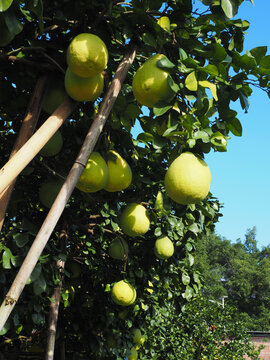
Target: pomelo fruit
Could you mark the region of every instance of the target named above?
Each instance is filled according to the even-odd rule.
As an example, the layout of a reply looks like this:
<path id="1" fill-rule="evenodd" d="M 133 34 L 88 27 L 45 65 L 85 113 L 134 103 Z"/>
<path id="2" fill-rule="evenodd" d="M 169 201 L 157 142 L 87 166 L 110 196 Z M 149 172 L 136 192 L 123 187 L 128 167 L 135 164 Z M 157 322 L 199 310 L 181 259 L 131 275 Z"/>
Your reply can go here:
<path id="1" fill-rule="evenodd" d="M 40 185 L 39 192 L 39 199 L 40 201 L 45 207 L 50 208 L 54 202 L 63 184 L 60 180 L 48 180 L 44 182 Z"/>
<path id="2" fill-rule="evenodd" d="M 120 216 L 120 226 L 124 233 L 128 235 L 133 237 L 143 235 L 147 232 L 150 226 L 150 220 L 146 209 L 143 205 L 136 203 L 129 203 L 124 209 Z"/>
<path id="3" fill-rule="evenodd" d="M 135 347 L 132 347 L 129 352 L 128 359 L 129 360 L 137 360 L 138 358 L 138 353 Z"/>
<path id="4" fill-rule="evenodd" d="M 158 67 L 157 64 L 158 61 L 167 57 L 162 54 L 156 54 L 151 57 L 139 68 L 134 76 L 132 86 L 134 95 L 137 101 L 141 104 L 151 108 L 159 101 L 169 101 L 173 98 L 175 94 L 170 87 L 168 79 L 170 73 L 164 69 Z"/>
<path id="5" fill-rule="evenodd" d="M 89 158 L 86 166 L 82 173 L 76 186 L 78 189 L 84 192 L 96 192 L 104 188 L 107 183 L 108 179 L 108 168 L 106 163 L 102 156 L 97 152 L 93 152 Z"/>
<path id="6" fill-rule="evenodd" d="M 134 330 L 133 328 L 133 342 L 134 344 L 139 346 L 143 345 L 145 341 L 145 337 L 142 334 L 140 329 L 139 328 L 135 328 Z"/>
<path id="7" fill-rule="evenodd" d="M 63 139 L 61 134 L 59 130 L 57 130 L 53 136 L 51 138 L 44 146 L 40 151 L 39 154 L 45 157 L 49 157 L 54 156 L 59 153 L 62 148 L 63 144 Z"/>
<path id="8" fill-rule="evenodd" d="M 109 173 L 107 185 L 103 188 L 109 192 L 114 192 L 123 190 L 127 188 L 131 184 L 132 178 L 132 172 L 130 167 L 126 160 L 122 158 L 120 154 L 113 150 L 109 150 L 107 158 L 107 164 Z"/>
<path id="9" fill-rule="evenodd" d="M 104 82 L 104 78 L 101 72 L 91 77 L 86 78 L 80 77 L 73 73 L 70 68 L 67 68 L 65 75 L 65 88 L 68 95 L 73 99 L 77 101 L 94 101 L 99 97 L 103 90 Z"/>
<path id="10" fill-rule="evenodd" d="M 162 236 L 158 238 L 155 243 L 154 250 L 155 255 L 160 259 L 166 259 L 172 256 L 174 252 L 174 246 L 172 241 L 166 236 Z"/>
<path id="11" fill-rule="evenodd" d="M 81 77 L 89 77 L 94 76 L 101 72 L 106 68 L 108 60 L 108 53 L 107 48 L 104 42 L 96 35 L 88 33 L 81 33 L 74 38 L 71 42 L 68 48 L 67 53 L 67 63 L 70 68 L 72 72 Z"/>
<path id="12" fill-rule="evenodd" d="M 128 247 L 127 243 L 123 238 L 119 237 L 115 238 L 115 240 L 114 238 L 109 247 L 108 252 L 111 257 L 118 260 L 124 260 L 127 258 L 128 254 Z"/>
<path id="13" fill-rule="evenodd" d="M 126 280 L 122 280 L 117 282 L 113 285 L 113 287 L 111 292 L 112 300 L 117 304 L 123 306 L 128 306 L 134 303 L 134 302 L 136 298 L 136 291 L 134 287 L 128 282 Z"/>
<path id="14" fill-rule="evenodd" d="M 209 192 L 211 181 L 211 173 L 209 168 L 205 162 L 190 152 L 184 152 L 174 160 L 168 169 L 165 175 L 165 186 L 168 196 L 177 203 L 185 205 L 196 203 L 205 198 Z"/>
<path id="15" fill-rule="evenodd" d="M 55 80 L 51 85 L 46 93 L 42 107 L 43 110 L 49 114 L 52 114 L 63 101 L 67 96 L 67 94 L 65 90 L 64 81 L 59 80 Z"/>

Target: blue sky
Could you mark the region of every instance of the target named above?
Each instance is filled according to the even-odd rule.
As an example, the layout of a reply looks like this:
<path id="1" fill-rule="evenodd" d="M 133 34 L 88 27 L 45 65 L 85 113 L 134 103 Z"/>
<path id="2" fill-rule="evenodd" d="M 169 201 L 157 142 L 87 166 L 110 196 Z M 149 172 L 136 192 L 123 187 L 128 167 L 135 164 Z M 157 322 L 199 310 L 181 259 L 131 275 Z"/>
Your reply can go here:
<path id="1" fill-rule="evenodd" d="M 238 112 L 238 117 L 243 127 L 243 137 L 233 137 L 228 141 L 228 151 L 224 153 L 211 152 L 205 158 L 212 172 L 211 192 L 225 205 L 222 211 L 223 215 L 216 227 L 216 233 L 234 242 L 238 239 L 244 240 L 247 228 L 257 227 L 257 239 L 259 248 L 270 245 L 269 225 L 270 221 L 270 213 L 269 209 L 270 195 L 269 187 L 270 183 L 269 141 L 270 129 L 270 100 L 265 92 L 253 88 L 253 93 L 250 99 L 250 106 L 247 115 L 240 107 L 238 103 L 231 107 Z M 268 55 L 270 55 L 269 19 L 270 5 L 270 0 L 255 0 L 255 7 L 247 0 L 240 6 L 240 10 L 236 17 L 250 21 L 250 27 L 247 32 L 244 48 L 244 51 L 260 46 L 268 46 Z"/>

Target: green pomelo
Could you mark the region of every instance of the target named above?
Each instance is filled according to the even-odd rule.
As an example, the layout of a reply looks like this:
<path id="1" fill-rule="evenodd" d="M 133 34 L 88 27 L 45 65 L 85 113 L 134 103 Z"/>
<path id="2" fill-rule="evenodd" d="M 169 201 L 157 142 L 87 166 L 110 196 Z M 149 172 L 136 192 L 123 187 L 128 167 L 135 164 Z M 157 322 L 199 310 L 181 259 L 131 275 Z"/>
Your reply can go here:
<path id="1" fill-rule="evenodd" d="M 162 54 L 156 54 L 149 58 L 137 71 L 133 79 L 132 88 L 133 86 L 133 92 L 136 99 L 140 104 L 151 108 L 159 101 L 169 101 L 173 98 L 175 94 L 170 87 L 168 78 L 169 74 L 166 70 L 158 67 L 157 62 L 166 56 Z"/>
<path id="2" fill-rule="evenodd" d="M 107 48 L 104 42 L 96 35 L 88 33 L 81 33 L 74 38 L 71 42 L 68 48 L 67 53 L 67 63 L 73 73 L 81 77 L 89 77 L 94 76 L 101 72 L 106 68 L 108 60 L 108 53 Z"/>
<path id="3" fill-rule="evenodd" d="M 134 329 L 133 330 L 133 342 L 135 345 L 139 345 L 139 346 L 144 344 L 145 340 L 144 336 L 142 334 L 140 329 L 136 328 Z"/>
<path id="4" fill-rule="evenodd" d="M 168 196 L 177 203 L 184 205 L 193 204 L 205 199 L 209 192 L 211 181 L 211 173 L 209 168 L 205 162 L 190 152 L 185 152 L 175 159 L 169 167 L 165 176 L 165 186 Z"/>
<path id="5" fill-rule="evenodd" d="M 68 95 L 73 99 L 77 101 L 95 101 L 99 97 L 103 90 L 104 82 L 104 78 L 102 73 L 98 73 L 98 74 L 91 77 L 86 78 L 80 77 L 73 73 L 70 68 L 67 68 L 65 75 L 65 88 Z"/>
<path id="6" fill-rule="evenodd" d="M 108 180 L 107 184 L 104 189 L 109 192 L 113 192 L 120 191 L 125 189 L 131 184 L 132 178 L 132 172 L 130 167 L 126 160 L 121 157 L 116 151 L 112 150 L 109 150 L 107 158 L 108 156 L 107 164 L 109 173 Z"/>
<path id="7" fill-rule="evenodd" d="M 161 236 L 156 240 L 154 248 L 154 252 L 157 257 L 161 259 L 166 259 L 172 256 L 174 252 L 174 246 L 172 241 L 166 236 Z"/>
<path id="8" fill-rule="evenodd" d="M 107 183 L 108 179 L 108 168 L 106 163 L 102 156 L 97 152 L 93 152 L 89 158 L 86 166 L 82 173 L 76 186 L 78 189 L 84 192 L 96 192 L 104 188 Z"/>
<path id="9" fill-rule="evenodd" d="M 45 96 L 44 101 L 42 106 L 43 110 L 49 114 L 52 114 L 59 106 L 67 96 L 64 85 L 64 81 L 56 80 L 51 86 L 48 90 Z"/>
<path id="10" fill-rule="evenodd" d="M 137 360 L 138 358 L 138 353 L 135 347 L 132 347 L 130 350 L 128 357 L 128 360 Z"/>
<path id="11" fill-rule="evenodd" d="M 40 201 L 45 207 L 50 208 L 54 202 L 63 184 L 61 181 L 57 180 L 49 180 L 43 183 L 42 183 L 39 189 L 39 199 Z"/>
<path id="12" fill-rule="evenodd" d="M 124 260 L 127 258 L 128 254 L 128 246 L 126 241 L 122 238 L 118 237 L 119 238 L 115 238 L 111 243 L 108 250 L 109 255 L 113 258 L 119 260 Z"/>
<path id="13" fill-rule="evenodd" d="M 56 132 L 51 138 L 44 146 L 40 151 L 40 153 L 39 154 L 45 157 L 49 157 L 54 156 L 59 153 L 62 148 L 63 144 L 63 139 L 61 134 L 59 130 L 56 131 Z"/>
<path id="14" fill-rule="evenodd" d="M 128 306 L 132 304 L 133 304 L 136 299 L 136 291 L 134 287 L 125 280 L 121 280 L 121 281 L 116 282 L 113 286 L 111 293 L 112 299 L 116 304 L 123 306 Z"/>
<path id="15" fill-rule="evenodd" d="M 133 237 L 136 236 L 144 235 L 148 230 L 150 226 L 150 219 L 147 213 L 146 209 L 143 205 L 135 203 L 129 203 L 125 208 L 120 216 L 120 226 L 124 233 L 128 235 Z"/>

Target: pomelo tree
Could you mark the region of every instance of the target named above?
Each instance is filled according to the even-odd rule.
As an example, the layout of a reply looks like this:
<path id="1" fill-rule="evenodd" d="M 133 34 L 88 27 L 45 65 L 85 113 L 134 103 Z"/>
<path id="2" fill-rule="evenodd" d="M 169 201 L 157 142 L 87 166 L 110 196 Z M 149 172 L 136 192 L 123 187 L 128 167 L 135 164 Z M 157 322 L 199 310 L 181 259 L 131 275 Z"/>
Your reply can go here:
<path id="1" fill-rule="evenodd" d="M 243 53 L 244 35 L 250 24 L 236 16 L 242 0 L 211 1 L 173 0 L 91 1 L 64 2 L 35 0 L 19 1 L 0 0 L 0 90 L 0 186 L 1 258 L 0 288 L 1 302 L 0 315 L 2 340 L 0 348 L 25 352 L 38 343 L 46 354 L 46 359 L 59 358 L 72 358 L 119 359 L 135 355 L 129 351 L 134 348 L 142 359 L 159 358 L 159 346 L 152 347 L 147 334 L 156 318 L 170 310 L 179 313 L 183 305 L 198 294 L 202 285 L 200 275 L 193 268 L 197 237 L 212 231 L 220 215 L 220 204 L 211 192 L 195 203 L 178 203 L 169 197 L 164 186 L 164 180 L 168 167 L 182 152 L 190 152 L 202 159 L 211 151 L 225 152 L 230 136 L 242 136 L 242 127 L 232 103 L 239 101 L 244 112 L 248 110 L 253 85 L 269 93 L 270 58 L 266 47 L 260 46 Z M 61 94 L 52 97 L 57 107 L 51 117 L 42 107 L 43 100 L 55 84 L 64 84 L 66 71 L 70 61 L 67 49 L 76 35 L 90 33 L 103 40 L 108 52 L 107 66 L 102 73 L 104 88 L 95 101 L 77 102 Z M 98 152 L 109 164 L 114 153 L 124 169 L 124 180 L 119 174 L 119 183 L 129 185 L 116 191 L 101 190 L 91 193 L 78 189 L 76 185 L 92 151 Z M 128 235 L 122 230 L 120 222 L 122 212 L 129 204 L 138 204 L 146 209 L 149 226 L 143 234 Z M 111 295 L 112 285 L 125 280 L 136 290 L 136 299 L 124 307 L 114 302 Z M 51 208 L 44 205 L 39 196 L 41 186 L 45 182 L 60 181 L 63 185 L 57 198 Z M 166 235 L 174 245 L 174 254 L 167 259 L 156 257 L 154 249 L 156 239 Z M 58 153 L 49 157 L 42 156 L 40 151 L 58 129 L 62 135 L 63 145 Z M 122 261 L 109 255 L 109 248 L 114 239 L 121 237 L 128 246 Z M 146 340 L 137 350 L 133 340 L 133 328 L 139 328 Z M 146 72 L 136 72 L 155 54 L 162 54 Z M 157 101 L 144 104 L 137 92 L 141 85 L 146 92 L 143 98 Z M 139 73 L 139 82 L 134 89 L 133 78 Z M 132 227 L 134 221 L 130 218 L 123 226 Z M 156 88 L 166 91 L 158 97 Z M 46 197 L 51 199 L 52 191 Z"/>

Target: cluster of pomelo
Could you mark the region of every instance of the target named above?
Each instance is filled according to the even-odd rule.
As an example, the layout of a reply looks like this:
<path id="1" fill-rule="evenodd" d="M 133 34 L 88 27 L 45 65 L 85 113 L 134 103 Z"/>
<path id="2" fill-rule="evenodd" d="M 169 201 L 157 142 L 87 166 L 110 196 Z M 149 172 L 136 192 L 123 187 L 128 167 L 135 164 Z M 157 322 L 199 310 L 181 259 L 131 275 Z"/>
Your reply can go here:
<path id="1" fill-rule="evenodd" d="M 106 156 L 107 160 L 106 162 L 99 152 L 93 152 L 90 156 L 87 163 L 85 168 L 81 175 L 77 184 L 77 188 L 82 191 L 87 192 L 96 192 L 103 189 L 109 192 L 113 192 L 120 191 L 125 189 L 131 184 L 132 178 L 132 172 L 130 167 L 126 160 L 117 152 L 111 149 Z"/>
<path id="2" fill-rule="evenodd" d="M 89 33 L 81 33 L 72 40 L 67 51 L 67 61 L 68 67 L 65 74 L 65 87 L 66 91 L 70 97 L 77 101 L 93 101 L 97 99 L 103 91 L 104 81 L 103 72 L 107 65 L 108 59 L 108 52 L 105 43 L 96 35 Z"/>

